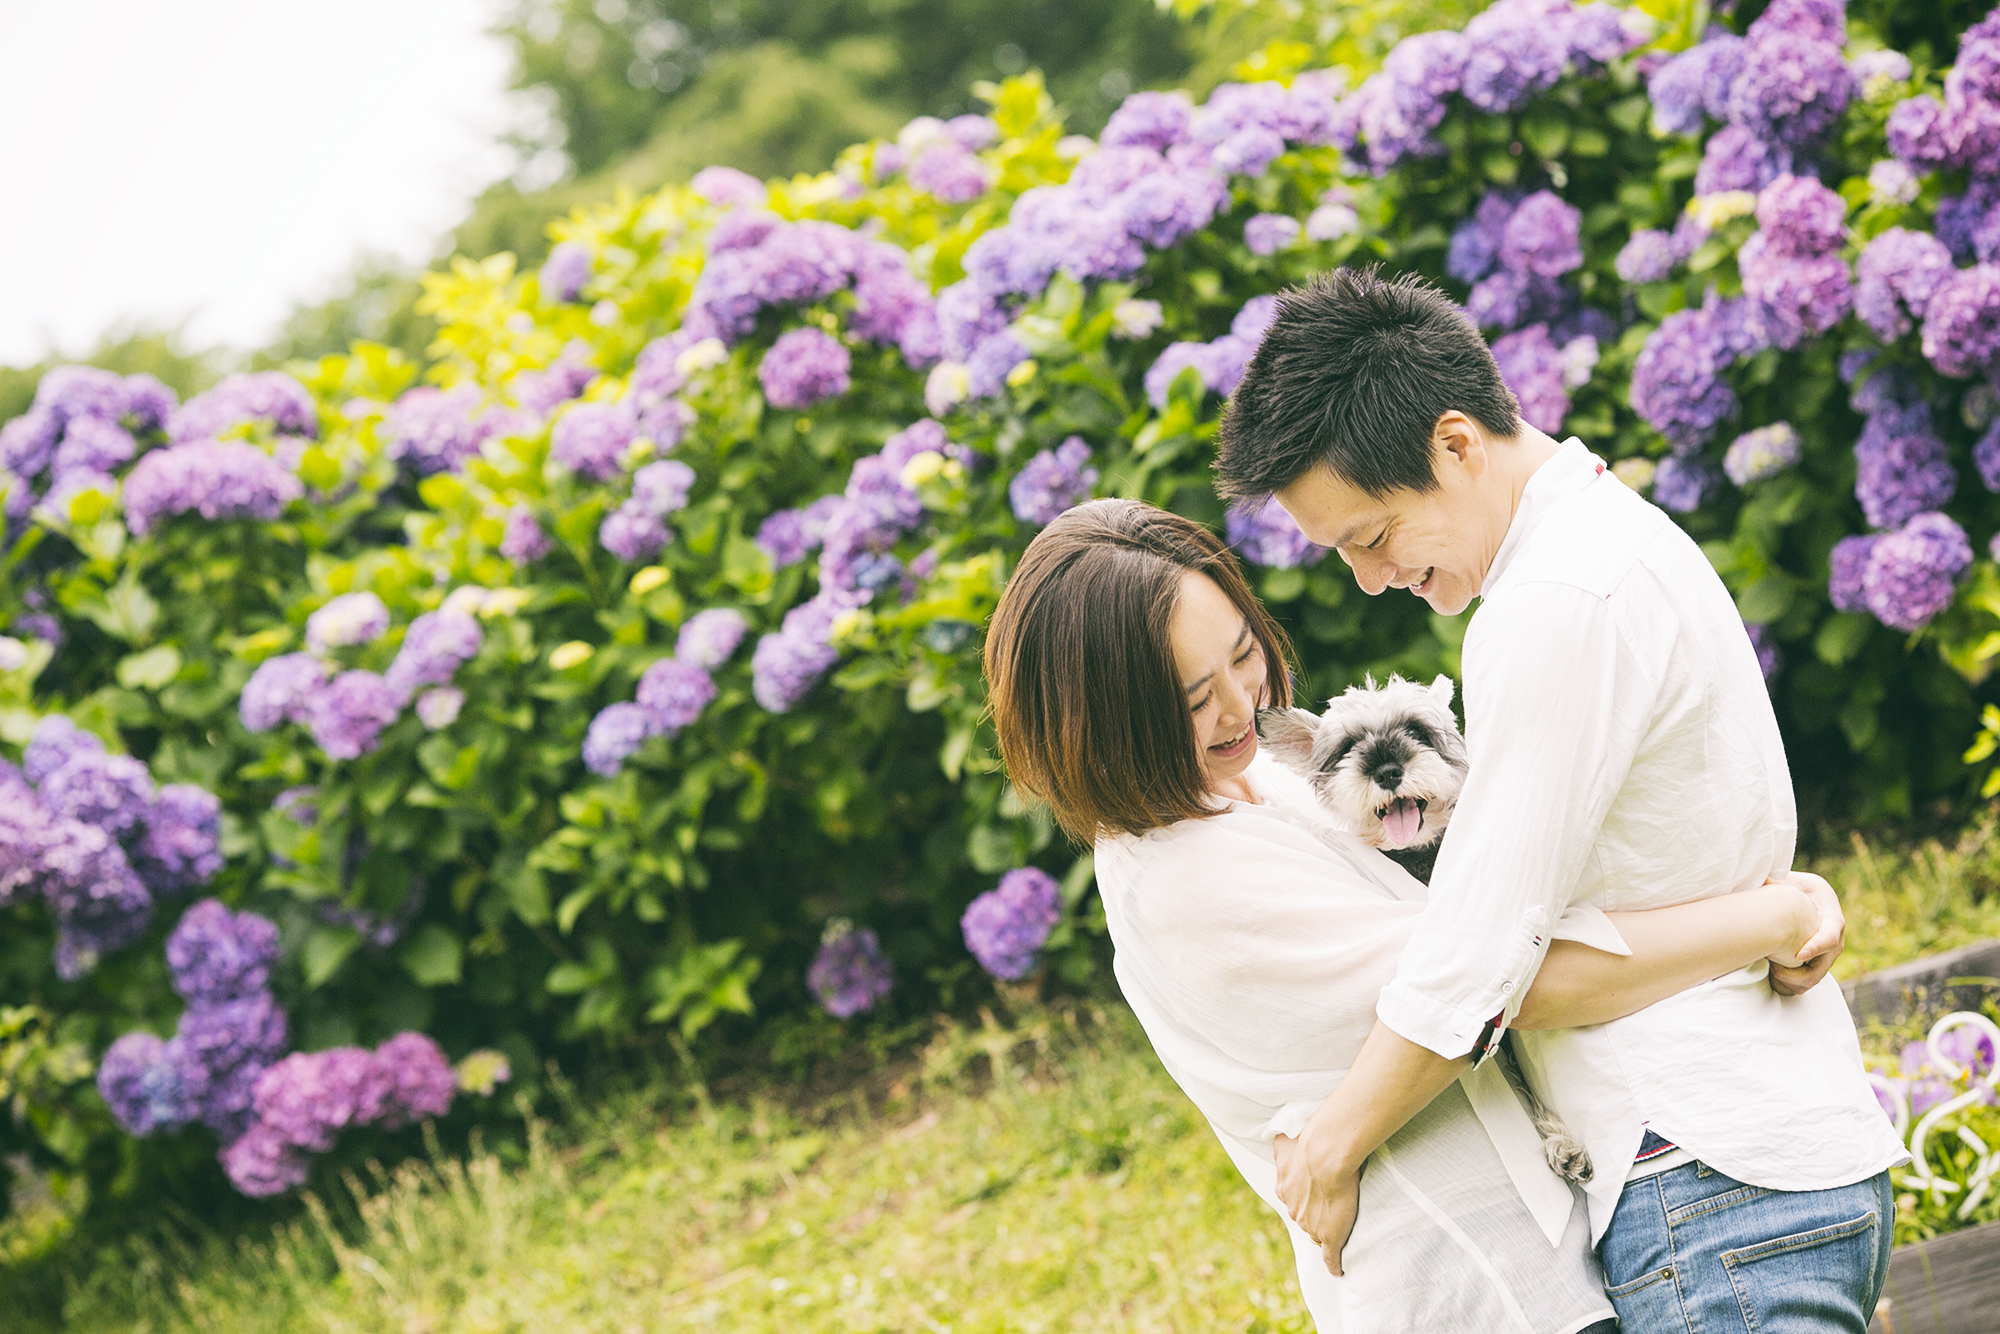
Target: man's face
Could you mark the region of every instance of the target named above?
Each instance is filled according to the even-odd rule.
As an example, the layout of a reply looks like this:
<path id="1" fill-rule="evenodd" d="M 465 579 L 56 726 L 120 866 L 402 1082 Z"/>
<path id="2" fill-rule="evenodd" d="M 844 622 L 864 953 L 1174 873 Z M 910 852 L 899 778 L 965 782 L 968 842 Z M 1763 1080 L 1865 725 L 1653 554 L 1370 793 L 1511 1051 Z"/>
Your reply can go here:
<path id="1" fill-rule="evenodd" d="M 1408 588 L 1441 614 L 1454 615 L 1464 610 L 1478 593 L 1511 519 L 1511 504 L 1497 493 L 1483 436 L 1475 430 L 1441 440 L 1435 447 L 1434 471 L 1439 486 L 1429 493 L 1398 489 L 1378 499 L 1321 465 L 1277 493 L 1277 499 L 1311 541 L 1335 549 L 1353 570 L 1358 585 L 1371 596 L 1390 588 Z"/>

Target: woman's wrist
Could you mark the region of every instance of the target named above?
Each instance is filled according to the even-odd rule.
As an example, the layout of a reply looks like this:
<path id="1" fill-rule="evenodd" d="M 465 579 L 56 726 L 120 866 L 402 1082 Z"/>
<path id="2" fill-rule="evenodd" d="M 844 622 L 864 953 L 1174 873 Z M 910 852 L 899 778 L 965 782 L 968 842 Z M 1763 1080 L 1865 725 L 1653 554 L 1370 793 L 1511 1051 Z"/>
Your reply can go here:
<path id="1" fill-rule="evenodd" d="M 1802 946 L 1811 939 L 1819 924 L 1819 914 L 1810 897 L 1800 886 L 1788 880 L 1779 880 L 1764 886 L 1761 891 L 1769 896 L 1774 917 L 1770 938 L 1772 945 L 1766 957 L 1777 958 L 1794 958 Z"/>

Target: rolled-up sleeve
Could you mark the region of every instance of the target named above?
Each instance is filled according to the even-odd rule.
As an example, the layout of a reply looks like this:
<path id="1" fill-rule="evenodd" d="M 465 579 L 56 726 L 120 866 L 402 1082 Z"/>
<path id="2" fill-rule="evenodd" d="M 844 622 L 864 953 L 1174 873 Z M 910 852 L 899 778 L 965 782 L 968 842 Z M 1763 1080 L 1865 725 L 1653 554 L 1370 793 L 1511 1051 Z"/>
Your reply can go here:
<path id="1" fill-rule="evenodd" d="M 1656 658 L 1647 662 L 1626 643 L 1606 598 L 1573 585 L 1540 581 L 1517 585 L 1476 614 L 1465 643 L 1463 673 L 1470 771 L 1432 876 L 1429 907 L 1417 923 L 1395 978 L 1382 993 L 1377 1016 L 1398 1034 L 1447 1058 L 1484 1054 L 1515 1014 L 1569 905 L 1610 809 L 1644 740 L 1660 685 Z"/>

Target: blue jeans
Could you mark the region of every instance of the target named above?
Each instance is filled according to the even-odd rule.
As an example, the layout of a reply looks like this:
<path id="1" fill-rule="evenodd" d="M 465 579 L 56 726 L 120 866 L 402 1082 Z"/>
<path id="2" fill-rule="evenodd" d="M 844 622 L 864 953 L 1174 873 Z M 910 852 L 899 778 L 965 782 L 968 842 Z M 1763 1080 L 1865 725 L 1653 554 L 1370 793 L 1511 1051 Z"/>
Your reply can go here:
<path id="1" fill-rule="evenodd" d="M 1627 1184 L 1599 1250 L 1609 1295 L 1625 1334 L 1824 1334 L 1836 1331 L 1864 1334 L 1886 1279 L 1895 1213 L 1889 1172 L 1846 1187 L 1810 1192 L 1787 1192 L 1748 1186 L 1696 1161 Z"/>

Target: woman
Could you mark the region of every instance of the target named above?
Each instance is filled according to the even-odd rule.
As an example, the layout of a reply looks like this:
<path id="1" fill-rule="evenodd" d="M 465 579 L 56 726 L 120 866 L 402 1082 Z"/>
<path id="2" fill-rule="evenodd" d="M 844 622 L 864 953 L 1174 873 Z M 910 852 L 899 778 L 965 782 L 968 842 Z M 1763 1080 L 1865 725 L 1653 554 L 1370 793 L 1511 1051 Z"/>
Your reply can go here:
<path id="1" fill-rule="evenodd" d="M 1297 1132 L 1354 1058 L 1424 900 L 1425 886 L 1324 818 L 1302 782 L 1257 751 L 1256 710 L 1291 702 L 1285 638 L 1252 596 L 1228 551 L 1200 525 L 1137 502 L 1105 499 L 1071 509 L 1031 542 L 993 617 L 985 657 L 999 742 L 1015 786 L 1048 804 L 1067 832 L 1092 843 L 1121 987 L 1167 1069 L 1207 1117 L 1253 1188 L 1276 1210 L 1271 1139 Z M 1580 1196 L 1548 1169 L 1527 1113 L 1494 1062 L 1466 1075 L 1368 1161 L 1359 1223 L 1345 1250 L 1344 1278 L 1328 1277 L 1316 1246 L 1288 1220 L 1307 1302 L 1322 1331 L 1513 1331 L 1546 1334 L 1612 1329 Z M 1819 911 L 1797 883 L 1642 914 L 1567 913 L 1516 1022 L 1526 1028 L 1600 1023 L 1767 956 L 1793 958 L 1820 925 Z"/>

